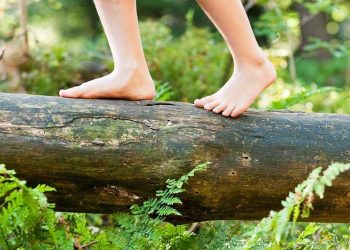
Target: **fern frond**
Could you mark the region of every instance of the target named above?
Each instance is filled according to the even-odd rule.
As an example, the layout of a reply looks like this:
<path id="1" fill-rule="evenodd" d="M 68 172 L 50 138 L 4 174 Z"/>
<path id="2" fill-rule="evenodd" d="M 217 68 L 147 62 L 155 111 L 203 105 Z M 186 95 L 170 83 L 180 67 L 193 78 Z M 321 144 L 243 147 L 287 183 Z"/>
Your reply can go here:
<path id="1" fill-rule="evenodd" d="M 312 208 L 313 195 L 316 193 L 320 198 L 323 198 L 325 186 L 331 186 L 334 179 L 341 173 L 350 169 L 350 164 L 332 163 L 322 174 L 322 168 L 317 168 L 312 171 L 307 179 L 296 187 L 294 193 L 290 192 L 287 198 L 282 203 L 284 208 L 278 212 L 271 211 L 270 216 L 264 219 L 258 224 L 249 240 L 245 244 L 244 249 L 251 249 L 256 244 L 258 239 L 261 239 L 261 234 L 265 237 L 271 237 L 273 246 L 279 247 L 282 239 L 287 237 L 293 227 L 288 230 L 288 223 L 292 215 L 293 225 L 294 225 L 300 214 L 300 206 L 303 206 L 301 213 L 301 217 L 308 217 Z"/>

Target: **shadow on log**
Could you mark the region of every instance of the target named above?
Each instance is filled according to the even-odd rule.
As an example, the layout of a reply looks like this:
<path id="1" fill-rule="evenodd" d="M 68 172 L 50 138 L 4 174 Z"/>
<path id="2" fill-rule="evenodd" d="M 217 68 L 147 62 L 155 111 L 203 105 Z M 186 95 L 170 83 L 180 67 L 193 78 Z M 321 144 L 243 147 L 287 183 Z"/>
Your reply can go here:
<path id="1" fill-rule="evenodd" d="M 178 207 L 184 216 L 170 219 L 175 223 L 222 219 L 259 219 L 267 215 L 271 209 L 277 210 L 281 208 L 280 203 L 295 186 L 306 178 L 311 170 L 319 165 L 325 167 L 332 162 L 350 162 L 350 115 L 297 113 L 285 111 L 264 111 L 252 110 L 235 119 L 223 117 L 185 103 L 144 101 L 138 102 L 103 100 L 66 99 L 55 97 L 9 94 L 0 94 L 0 162 L 17 171 L 19 177 L 26 179 L 30 185 L 42 183 L 55 187 L 58 191 L 49 194 L 49 200 L 56 203 L 57 210 L 64 211 L 108 213 L 118 211 L 127 211 L 132 203 L 143 201 L 155 195 L 156 190 L 163 189 L 167 178 L 177 178 L 190 170 L 199 163 L 212 162 L 207 171 L 194 175 L 186 186 L 187 192 L 181 195 L 184 204 Z M 350 173 L 346 173 L 336 179 L 333 187 L 327 189 L 324 200 L 315 200 L 315 210 L 309 220 L 329 222 L 350 222 Z"/>

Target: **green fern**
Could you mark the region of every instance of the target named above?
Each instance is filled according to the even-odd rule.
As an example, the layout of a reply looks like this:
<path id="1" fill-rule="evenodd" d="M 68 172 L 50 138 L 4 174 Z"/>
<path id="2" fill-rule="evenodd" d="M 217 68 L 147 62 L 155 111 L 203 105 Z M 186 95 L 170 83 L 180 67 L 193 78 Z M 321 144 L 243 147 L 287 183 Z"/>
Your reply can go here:
<path id="1" fill-rule="evenodd" d="M 198 165 L 188 173 L 180 177 L 178 180 L 170 179 L 166 181 L 166 189 L 157 191 L 156 193 L 156 197 L 145 201 L 142 206 L 136 204 L 131 206 L 132 217 L 124 214 L 117 214 L 114 218 L 123 230 L 128 232 L 128 241 L 127 247 L 132 248 L 132 246 L 139 246 L 135 248 L 140 249 L 140 246 L 149 248 L 158 244 L 163 241 L 161 238 L 153 239 L 153 232 L 157 229 L 167 216 L 179 216 L 182 214 L 171 206 L 182 203 L 180 199 L 176 195 L 185 191 L 182 186 L 197 172 L 205 170 L 210 163 L 207 163 Z M 188 235 L 185 230 L 182 230 L 181 234 L 186 238 Z"/>
<path id="2" fill-rule="evenodd" d="M 341 173 L 349 169 L 350 169 L 350 164 L 332 163 L 322 174 L 322 167 L 317 168 L 312 171 L 307 179 L 296 187 L 294 193 L 290 192 L 285 201 L 282 201 L 283 209 L 278 212 L 271 211 L 270 216 L 262 220 L 256 227 L 249 240 L 245 244 L 244 249 L 252 249 L 258 242 L 267 238 L 270 242 L 269 247 L 279 247 L 282 239 L 286 239 L 288 235 L 292 232 L 299 215 L 304 218 L 309 216 L 311 208 L 313 210 L 312 203 L 314 194 L 318 195 L 321 198 L 323 198 L 326 186 L 331 186 L 334 179 Z M 292 217 L 293 224 L 288 223 Z M 300 207 L 302 208 L 300 212 Z"/>
<path id="3" fill-rule="evenodd" d="M 313 169 L 307 180 L 297 186 L 294 192 L 290 194 L 282 204 L 284 208 L 278 212 L 271 212 L 270 216 L 262 220 L 258 225 L 236 222 L 227 222 L 217 223 L 212 228 L 209 223 L 196 235 L 188 232 L 186 225 L 174 225 L 163 221 L 168 216 L 177 216 L 182 215 L 173 206 L 182 203 L 177 195 L 186 190 L 182 187 L 195 172 L 206 169 L 208 163 L 200 165 L 185 175 L 176 180 L 171 179 L 166 182 L 166 190 L 156 191 L 156 196 L 140 205 L 132 205 L 131 214 L 125 213 L 114 214 L 113 218 L 116 224 L 93 229 L 92 225 L 85 214 L 71 213 L 54 213 L 52 204 L 48 203 L 44 193 L 55 190 L 45 185 L 39 185 L 35 188 L 27 187 L 25 181 L 18 180 L 13 170 L 6 170 L 4 166 L 0 164 L 0 249 L 73 249 L 97 249 L 101 250 L 118 249 L 253 249 L 324 249 L 341 244 L 345 246 L 349 243 L 349 239 L 340 235 L 330 226 L 313 223 L 306 224 L 305 229 L 295 234 L 295 227 L 302 229 L 304 225 L 296 225 L 297 218 L 309 216 L 314 194 L 323 199 L 326 186 L 330 186 L 335 178 L 341 173 L 350 169 L 350 164 L 344 164 L 334 163 L 322 173 L 322 168 Z M 324 235 L 319 237 L 314 235 Z"/>
<path id="4" fill-rule="evenodd" d="M 0 165 L 0 210 L 0 249 L 70 249 L 74 248 L 79 249 L 145 249 L 167 249 L 178 246 L 189 239 L 190 235 L 186 230 L 185 226 L 176 226 L 162 221 L 167 217 L 181 214 L 171 206 L 182 203 L 176 195 L 185 191 L 182 187 L 195 172 L 205 170 L 209 162 L 196 167 L 187 174 L 176 180 L 171 179 L 166 182 L 167 189 L 156 192 L 156 197 L 144 202 L 142 206 L 136 205 L 131 206 L 131 214 L 120 213 L 113 216 L 118 226 L 102 228 L 93 233 L 85 214 L 71 213 L 56 213 L 51 209 L 55 206 L 47 202 L 45 192 L 56 191 L 47 185 L 39 185 L 34 189 L 26 186 L 26 182 L 16 179 L 14 170 L 7 170 L 4 165 Z"/>
<path id="5" fill-rule="evenodd" d="M 162 83 L 158 81 L 155 81 L 156 89 L 156 95 L 155 100 L 160 101 L 168 101 L 172 99 L 175 94 L 173 89 L 169 83 L 167 82 Z"/>
<path id="6" fill-rule="evenodd" d="M 334 87 L 319 87 L 317 88 L 306 88 L 304 89 L 300 92 L 292 95 L 284 99 L 279 99 L 281 100 L 274 101 L 269 105 L 268 109 L 286 109 L 296 104 L 305 102 L 307 99 L 313 96 L 321 94 L 328 93 L 332 91 L 338 91 L 340 90 Z"/>
<path id="7" fill-rule="evenodd" d="M 54 237 L 53 228 L 45 223 L 39 223 L 47 218 L 52 219 L 53 215 L 49 209 L 54 208 L 53 204 L 49 204 L 44 194 L 45 192 L 54 191 L 53 188 L 43 185 L 39 185 L 34 189 L 26 186 L 26 182 L 18 180 L 15 176 L 15 171 L 6 169 L 4 165 L 0 165 L 0 233 L 0 246 L 6 249 L 29 248 L 33 248 L 37 247 L 39 239 L 45 236 L 53 245 L 57 242 Z"/>

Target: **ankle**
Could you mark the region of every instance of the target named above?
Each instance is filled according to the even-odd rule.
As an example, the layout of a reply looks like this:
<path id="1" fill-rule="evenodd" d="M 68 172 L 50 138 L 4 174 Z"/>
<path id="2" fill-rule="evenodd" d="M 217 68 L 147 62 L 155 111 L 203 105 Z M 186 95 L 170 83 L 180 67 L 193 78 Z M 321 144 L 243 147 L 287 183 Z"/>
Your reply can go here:
<path id="1" fill-rule="evenodd" d="M 150 74 L 149 71 L 147 64 L 145 62 L 141 62 L 136 60 L 126 60 L 128 61 L 123 61 L 123 63 L 115 63 L 115 66 L 112 72 L 112 75 L 117 74 L 128 72 L 137 72 L 145 74 Z"/>
<path id="2" fill-rule="evenodd" d="M 154 89 L 154 82 L 150 73 L 148 67 L 142 64 L 134 63 L 129 63 L 131 62 L 128 63 L 118 64 L 110 74 L 109 76 L 113 79 L 119 82 L 120 78 L 124 78 L 122 79 L 128 78 L 133 79 L 132 82 L 136 83 L 136 82 L 140 85 L 148 85 L 151 86 L 152 84 Z"/>
<path id="3" fill-rule="evenodd" d="M 244 59 L 239 59 L 235 60 L 235 68 L 239 69 L 242 68 L 242 69 L 247 68 L 262 68 L 270 65 L 271 64 L 272 64 L 268 58 L 264 53 L 265 52 L 261 51 L 251 56 L 246 56 L 242 58 Z"/>
<path id="4" fill-rule="evenodd" d="M 234 66 L 234 70 L 233 75 L 239 74 L 243 74 L 254 75 L 266 80 L 266 81 L 271 83 L 275 81 L 277 77 L 277 73 L 275 67 L 272 62 L 268 59 L 268 57 L 264 55 L 265 56 L 258 58 L 253 59 L 255 60 L 249 60 L 242 62 L 236 62 Z"/>
<path id="5" fill-rule="evenodd" d="M 236 62 L 234 67 L 234 71 L 245 72 L 243 71 L 248 71 L 250 72 L 255 70 L 268 72 L 275 71 L 275 68 L 271 61 L 266 57 L 264 58 L 257 58 L 253 60 L 249 60 L 242 62 Z"/>

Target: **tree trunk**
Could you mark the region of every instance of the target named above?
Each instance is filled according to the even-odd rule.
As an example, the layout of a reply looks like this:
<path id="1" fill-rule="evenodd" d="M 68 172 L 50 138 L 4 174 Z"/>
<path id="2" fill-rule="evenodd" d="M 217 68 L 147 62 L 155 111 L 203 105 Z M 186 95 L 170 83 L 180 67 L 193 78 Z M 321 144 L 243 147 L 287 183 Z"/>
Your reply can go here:
<path id="1" fill-rule="evenodd" d="M 19 10 L 20 22 L 21 32 L 21 36 L 23 36 L 22 40 L 23 52 L 23 53 L 25 57 L 29 57 L 29 47 L 28 28 L 28 11 L 27 0 L 18 0 Z"/>
<path id="2" fill-rule="evenodd" d="M 294 9 L 298 12 L 299 16 L 301 33 L 301 42 L 299 50 L 300 54 L 305 54 L 304 47 L 309 44 L 309 38 L 317 38 L 323 41 L 328 41 L 332 38 L 326 29 L 327 23 L 328 22 L 326 14 L 321 12 L 315 15 L 311 14 L 304 6 L 303 4 L 294 4 Z M 312 52 L 312 53 L 308 52 L 308 56 L 310 57 L 322 59 L 326 59 L 330 57 L 330 52 L 325 49 L 319 49 Z"/>
<path id="3" fill-rule="evenodd" d="M 143 201 L 155 195 L 156 190 L 163 189 L 167 178 L 177 178 L 190 170 L 199 163 L 212 162 L 207 171 L 196 174 L 186 186 L 187 192 L 181 195 L 184 204 L 178 207 L 184 217 L 169 218 L 175 222 L 188 222 L 219 219 L 259 219 L 267 215 L 271 209 L 277 210 L 281 208 L 280 203 L 296 185 L 304 180 L 312 169 L 319 166 L 325 167 L 332 162 L 350 162 L 350 115 L 297 113 L 286 111 L 266 111 L 250 110 L 236 119 L 228 118 L 197 108 L 190 104 L 175 102 L 127 101 L 67 99 L 56 97 L 37 96 L 13 94 L 0 94 L 0 162 L 17 171 L 19 177 L 26 179 L 29 185 L 44 183 L 56 188 L 58 192 L 53 192 L 48 195 L 50 201 L 56 203 L 57 210 L 64 211 L 108 213 L 127 210 L 131 204 Z M 309 220 L 339 222 L 350 222 L 350 173 L 345 173 L 336 180 L 333 187 L 327 189 L 325 199 L 315 201 L 315 210 Z"/>

